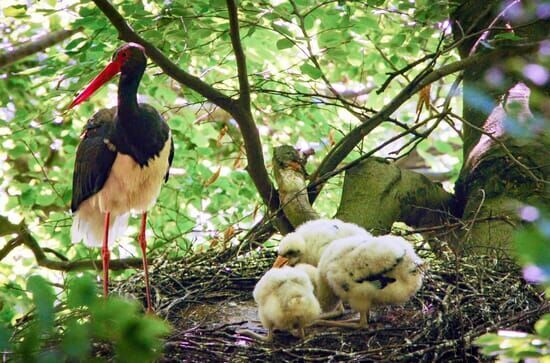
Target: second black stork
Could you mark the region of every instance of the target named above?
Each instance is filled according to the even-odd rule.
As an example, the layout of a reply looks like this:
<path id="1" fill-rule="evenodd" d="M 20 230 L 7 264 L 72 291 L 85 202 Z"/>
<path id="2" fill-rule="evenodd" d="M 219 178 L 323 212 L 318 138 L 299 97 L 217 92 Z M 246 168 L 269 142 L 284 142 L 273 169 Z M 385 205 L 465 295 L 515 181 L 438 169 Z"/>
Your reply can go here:
<path id="1" fill-rule="evenodd" d="M 142 251 L 148 312 L 152 310 L 146 251 L 146 232 L 147 210 L 154 205 L 158 197 L 162 183 L 168 179 L 168 171 L 173 158 L 174 149 L 170 129 L 159 113 L 152 106 L 137 102 L 138 87 L 145 70 L 147 61 L 144 49 L 140 44 L 128 43 L 119 48 L 114 54 L 112 60 L 106 67 L 74 100 L 68 108 L 72 108 L 89 98 L 93 93 L 120 72 L 118 91 L 118 106 L 110 109 L 101 109 L 87 122 L 77 151 L 73 176 L 72 209 L 74 216 L 71 232 L 73 244 L 82 241 L 88 246 L 102 247 L 103 273 L 103 284 L 104 296 L 108 295 L 108 280 L 110 253 L 109 248 L 117 237 L 126 231 L 129 212 L 142 213 L 139 243 Z"/>

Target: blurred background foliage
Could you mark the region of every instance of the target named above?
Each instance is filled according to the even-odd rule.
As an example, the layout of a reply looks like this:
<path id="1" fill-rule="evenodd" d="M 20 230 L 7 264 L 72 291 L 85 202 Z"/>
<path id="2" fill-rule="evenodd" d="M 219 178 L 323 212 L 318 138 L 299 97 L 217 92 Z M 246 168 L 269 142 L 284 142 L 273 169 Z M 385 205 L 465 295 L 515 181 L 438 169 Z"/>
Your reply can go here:
<path id="1" fill-rule="evenodd" d="M 252 89 L 253 111 L 268 162 L 274 145 L 289 144 L 315 153 L 307 160 L 311 172 L 336 142 L 359 121 L 327 87 L 327 81 L 361 107 L 353 110 L 366 116 L 381 108 L 409 82 L 405 77 L 397 77 L 382 94 L 375 93 L 391 73 L 420 58 L 452 43 L 447 0 L 329 1 L 239 1 L 240 30 Z M 80 133 L 87 119 L 100 108 L 116 105 L 116 82 L 112 82 L 74 112 L 64 110 L 73 97 L 104 66 L 120 43 L 114 28 L 92 2 L 69 0 L 26 1 L 4 0 L 0 6 L 0 52 L 7 52 L 20 44 L 54 30 L 83 28 L 69 39 L 0 70 L 0 214 L 16 225 L 23 221 L 42 247 L 58 252 L 50 257 L 74 261 L 99 257 L 99 251 L 70 243 L 70 204 L 72 167 Z M 149 216 L 149 245 L 154 255 L 178 258 L 209 249 L 223 249 L 237 242 L 266 212 L 247 173 L 240 132 L 230 116 L 163 74 L 155 64 L 149 63 L 139 91 L 140 100 L 158 108 L 173 130 L 176 152 L 171 176 Z M 51 361 L 89 354 L 88 336 L 114 340 L 118 354 L 131 350 L 124 335 L 113 337 L 96 322 L 111 310 L 122 314 L 112 317 L 121 324 L 146 324 L 152 335 L 144 338 L 154 357 L 156 337 L 166 334 L 168 327 L 152 318 L 138 316 L 136 306 L 120 300 L 109 301 L 109 308 L 96 302 L 92 274 L 55 272 L 37 266 L 33 253 L 21 246 L 0 261 L 0 322 L 9 326 L 28 314 L 37 317 L 35 329 L 26 333 L 24 343 L 37 344 L 52 332 L 54 311 L 61 305 L 70 307 L 75 316 L 67 316 L 63 326 L 75 337 L 83 337 L 80 343 L 59 346 L 41 360 Z M 235 59 L 229 37 L 225 0 L 121 1 L 113 2 L 132 27 L 178 65 L 228 95 L 238 95 Z M 462 162 L 460 124 L 442 123 L 416 147 L 420 162 L 428 172 L 441 174 L 445 188 L 451 190 Z M 315 205 L 323 216 L 332 216 L 338 205 L 343 177 L 332 178 Z M 385 123 L 371 134 L 349 157 L 354 158 L 404 130 L 394 123 Z M 140 256 L 136 240 L 138 218 L 134 218 L 127 236 L 114 248 L 113 257 Z M 441 107 L 455 77 L 450 76 L 432 85 L 431 104 Z M 393 116 L 404 124 L 418 122 L 416 111 L 417 97 L 413 97 Z M 394 158 L 411 151 L 404 147 L 413 135 L 399 139 L 376 154 Z M 438 66 L 460 59 L 454 49 L 438 58 Z M 461 97 L 453 97 L 450 104 L 455 113 L 461 114 Z M 8 328 L 0 328 L 0 351 L 10 333 Z M 0 246 L 4 246 L 13 236 L 0 236 Z M 26 347 L 22 343 L 16 348 L 24 355 Z M 134 272 L 126 271 L 113 274 L 123 276 Z"/>

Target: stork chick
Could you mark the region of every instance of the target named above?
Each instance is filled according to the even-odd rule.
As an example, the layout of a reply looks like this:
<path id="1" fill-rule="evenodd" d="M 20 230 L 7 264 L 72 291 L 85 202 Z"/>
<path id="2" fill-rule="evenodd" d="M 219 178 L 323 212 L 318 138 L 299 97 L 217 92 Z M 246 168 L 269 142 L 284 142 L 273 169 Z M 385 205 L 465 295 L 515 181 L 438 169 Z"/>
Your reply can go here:
<path id="1" fill-rule="evenodd" d="M 308 264 L 300 263 L 295 266 L 296 269 L 304 271 L 308 276 L 314 287 L 314 294 L 318 301 L 321 307 L 322 313 L 319 318 L 323 319 L 338 317 L 344 313 L 344 309 L 340 299 L 333 291 L 329 284 L 322 280 L 317 267 Z"/>
<path id="2" fill-rule="evenodd" d="M 268 330 L 267 338 L 253 333 L 253 337 L 266 341 L 272 341 L 273 337 L 273 330 L 277 329 L 297 332 L 298 337 L 305 337 L 304 328 L 310 325 L 320 315 L 321 311 L 320 305 L 314 295 L 314 288 L 307 274 L 302 270 L 286 266 L 281 268 L 270 269 L 259 281 L 255 287 L 253 295 L 259 309 L 259 317 L 263 326 Z"/>
<path id="3" fill-rule="evenodd" d="M 317 266 L 321 257 L 323 250 L 334 240 L 356 235 L 371 236 L 366 230 L 356 224 L 344 222 L 338 219 L 319 219 L 306 222 L 298 227 L 295 232 L 287 234 L 280 242 L 278 252 L 278 256 L 273 267 L 279 267 L 286 264 L 293 266 L 299 263 L 304 263 Z"/>
<path id="4" fill-rule="evenodd" d="M 414 251 L 412 247 L 404 238 L 390 235 L 375 237 L 357 235 L 332 242 L 324 251 L 319 264 L 320 281 L 327 283 L 335 294 L 350 305 L 352 309 L 360 313 L 359 323 L 325 321 L 323 325 L 365 328 L 368 323 L 368 315 L 371 308 L 376 306 L 405 303 L 422 286 L 423 273 L 420 267 L 424 263 Z"/>

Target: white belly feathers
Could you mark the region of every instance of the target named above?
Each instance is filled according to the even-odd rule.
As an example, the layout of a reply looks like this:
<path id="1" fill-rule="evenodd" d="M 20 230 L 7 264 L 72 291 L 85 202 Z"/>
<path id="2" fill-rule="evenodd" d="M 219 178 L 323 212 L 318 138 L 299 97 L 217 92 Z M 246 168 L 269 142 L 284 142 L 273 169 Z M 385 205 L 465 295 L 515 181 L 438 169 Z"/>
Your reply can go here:
<path id="1" fill-rule="evenodd" d="M 157 157 L 150 160 L 147 166 L 141 167 L 128 155 L 118 153 L 111 169 L 110 174 L 102 189 L 97 193 L 83 202 L 74 216 L 71 232 L 73 243 L 77 243 L 84 239 L 84 243 L 88 246 L 101 246 L 103 240 L 104 216 L 106 212 L 110 212 L 109 245 L 126 230 L 129 212 L 143 213 L 155 204 L 169 167 L 168 161 L 171 144 L 171 137 L 169 136 L 163 148 Z"/>

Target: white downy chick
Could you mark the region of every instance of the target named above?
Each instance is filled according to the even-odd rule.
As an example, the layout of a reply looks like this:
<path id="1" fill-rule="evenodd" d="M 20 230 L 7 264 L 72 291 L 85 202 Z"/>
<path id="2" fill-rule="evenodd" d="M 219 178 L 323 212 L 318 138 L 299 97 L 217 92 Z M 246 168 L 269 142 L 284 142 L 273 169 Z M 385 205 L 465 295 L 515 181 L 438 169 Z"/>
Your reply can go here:
<path id="1" fill-rule="evenodd" d="M 371 234 L 361 227 L 355 224 L 344 222 L 338 219 L 319 219 L 306 222 L 301 225 L 293 232 L 286 235 L 280 242 L 278 252 L 278 257 L 274 264 L 274 267 L 279 267 L 286 264 L 293 266 L 299 263 L 304 263 L 317 266 L 321 257 L 323 251 L 332 241 L 353 235 L 371 236 Z"/>
<path id="2" fill-rule="evenodd" d="M 300 337 L 304 337 L 304 327 L 309 326 L 321 314 L 321 308 L 314 294 L 314 287 L 307 274 L 302 270 L 286 266 L 281 268 L 270 269 L 259 281 L 255 287 L 253 294 L 254 298 L 258 305 L 259 311 L 259 316 L 263 326 L 268 330 L 268 336 L 264 340 L 271 341 L 273 336 L 273 330 L 277 329 L 291 331 L 296 331 Z"/>
<path id="3" fill-rule="evenodd" d="M 325 250 L 319 264 L 320 281 L 329 285 L 337 296 L 350 305 L 352 309 L 360 313 L 360 319 L 358 324 L 343 322 L 332 322 L 335 326 L 365 327 L 368 322 L 368 315 L 371 308 L 380 305 L 400 304 L 409 300 L 412 295 L 416 293 L 422 284 L 423 274 L 421 267 L 423 262 L 417 255 L 410 244 L 404 238 L 390 235 L 376 237 L 354 236 L 334 241 Z"/>
<path id="4" fill-rule="evenodd" d="M 343 314 L 343 308 L 340 298 L 335 294 L 327 283 L 323 283 L 320 279 L 318 268 L 309 264 L 299 263 L 294 268 L 304 271 L 308 276 L 314 287 L 314 294 L 320 305 L 323 313 L 319 318 L 327 318 L 337 316 Z M 339 308 L 335 311 L 334 311 L 337 307 Z"/>

